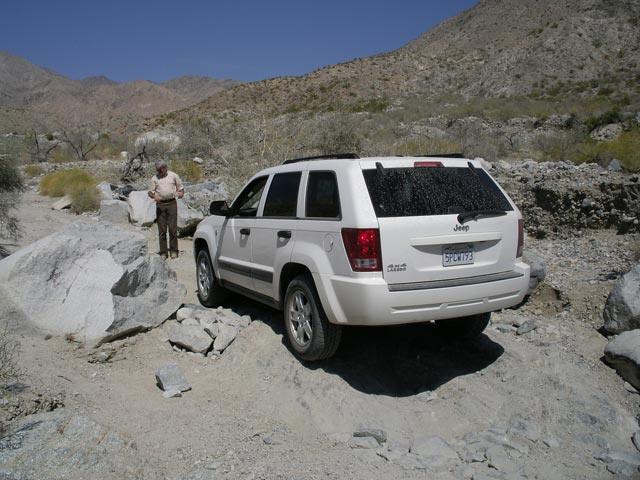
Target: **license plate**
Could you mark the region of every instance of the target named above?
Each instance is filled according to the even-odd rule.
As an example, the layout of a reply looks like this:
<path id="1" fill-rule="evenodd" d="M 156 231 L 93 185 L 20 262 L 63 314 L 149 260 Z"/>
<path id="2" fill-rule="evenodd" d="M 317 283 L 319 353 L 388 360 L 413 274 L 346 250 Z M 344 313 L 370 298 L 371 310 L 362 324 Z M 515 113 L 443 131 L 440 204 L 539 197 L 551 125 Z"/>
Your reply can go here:
<path id="1" fill-rule="evenodd" d="M 474 262 L 474 246 L 471 244 L 457 244 L 455 245 L 447 245 L 443 247 L 442 261 L 444 267 L 473 264 Z"/>

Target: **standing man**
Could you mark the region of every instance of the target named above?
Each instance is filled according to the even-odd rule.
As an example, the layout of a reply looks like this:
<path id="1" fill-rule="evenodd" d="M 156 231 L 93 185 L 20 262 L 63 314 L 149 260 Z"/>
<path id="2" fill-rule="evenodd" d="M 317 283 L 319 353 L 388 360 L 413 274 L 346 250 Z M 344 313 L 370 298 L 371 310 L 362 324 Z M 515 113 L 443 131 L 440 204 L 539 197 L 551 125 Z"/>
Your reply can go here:
<path id="1" fill-rule="evenodd" d="M 156 214 L 159 237 L 159 252 L 160 256 L 166 259 L 168 257 L 167 242 L 167 228 L 169 232 L 169 250 L 171 258 L 178 258 L 177 219 L 178 221 L 176 196 L 181 199 L 184 195 L 184 188 L 179 177 L 176 173 L 169 171 L 165 160 L 157 160 L 155 164 L 157 174 L 151 180 L 148 194 L 156 203 Z"/>

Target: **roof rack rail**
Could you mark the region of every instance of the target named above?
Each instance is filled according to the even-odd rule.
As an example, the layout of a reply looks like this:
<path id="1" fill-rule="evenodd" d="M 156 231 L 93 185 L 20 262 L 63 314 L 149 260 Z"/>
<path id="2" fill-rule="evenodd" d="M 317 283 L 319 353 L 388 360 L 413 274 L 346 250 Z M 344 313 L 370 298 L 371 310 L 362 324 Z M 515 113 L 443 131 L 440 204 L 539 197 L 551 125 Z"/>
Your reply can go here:
<path id="1" fill-rule="evenodd" d="M 461 153 L 449 153 L 445 154 L 434 154 L 422 155 L 418 155 L 418 157 L 434 158 L 438 157 L 443 158 L 467 158 Z"/>
<path id="2" fill-rule="evenodd" d="M 313 156 L 291 159 L 285 160 L 282 164 L 290 164 L 305 161 L 319 160 L 330 159 L 358 159 L 361 157 L 355 153 L 340 153 L 338 154 L 334 154 Z"/>

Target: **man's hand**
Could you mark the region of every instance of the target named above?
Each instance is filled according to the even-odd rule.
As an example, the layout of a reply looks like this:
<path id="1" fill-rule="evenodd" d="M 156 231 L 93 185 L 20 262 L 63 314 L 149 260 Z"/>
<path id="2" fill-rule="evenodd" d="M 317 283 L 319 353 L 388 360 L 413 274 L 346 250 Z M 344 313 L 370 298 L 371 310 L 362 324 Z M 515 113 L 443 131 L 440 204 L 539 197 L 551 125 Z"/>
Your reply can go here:
<path id="1" fill-rule="evenodd" d="M 184 191 L 183 190 L 179 190 L 181 191 L 178 191 L 178 198 L 181 199 L 182 199 L 184 195 Z"/>

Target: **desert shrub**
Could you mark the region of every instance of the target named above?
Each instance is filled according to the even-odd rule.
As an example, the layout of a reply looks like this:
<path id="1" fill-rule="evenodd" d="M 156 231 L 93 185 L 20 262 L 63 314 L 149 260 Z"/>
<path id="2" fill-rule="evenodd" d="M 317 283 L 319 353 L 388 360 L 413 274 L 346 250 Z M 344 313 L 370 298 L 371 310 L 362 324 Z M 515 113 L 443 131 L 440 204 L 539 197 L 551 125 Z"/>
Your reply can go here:
<path id="1" fill-rule="evenodd" d="M 67 163 L 74 162 L 75 159 L 70 153 L 63 149 L 56 149 L 50 153 L 49 157 L 52 163 Z"/>
<path id="2" fill-rule="evenodd" d="M 15 238 L 20 235 L 18 219 L 13 212 L 19 200 L 19 195 L 22 191 L 24 187 L 21 175 L 18 169 L 17 162 L 9 158 L 2 158 L 0 161 L 0 235 L 6 235 L 11 238 Z M 0 253 L 4 252 L 1 246 L 0 248 Z"/>
<path id="3" fill-rule="evenodd" d="M 318 134 L 316 146 L 321 154 L 329 154 L 351 152 L 360 152 L 362 148 L 362 139 L 360 135 L 356 130 L 356 126 L 354 120 L 350 117 L 346 115 L 338 115 L 321 125 Z"/>
<path id="4" fill-rule="evenodd" d="M 96 188 L 98 182 L 92 175 L 85 171 L 80 169 L 71 169 L 69 170 L 61 170 L 47 175 L 40 181 L 40 194 L 52 197 L 60 197 L 66 195 L 70 195 L 72 202 L 74 211 L 77 213 L 96 210 L 99 206 L 100 200 L 100 195 Z"/>
<path id="5" fill-rule="evenodd" d="M 8 325 L 6 324 L 0 328 L 0 388 L 11 381 L 20 379 L 19 378 L 24 374 L 17 364 L 17 356 L 21 345 L 8 333 Z"/>
<path id="6" fill-rule="evenodd" d="M 24 174 L 29 177 L 33 177 L 38 176 L 43 173 L 43 169 L 40 165 L 34 164 L 29 164 L 24 167 Z"/>
<path id="7" fill-rule="evenodd" d="M 202 166 L 199 164 L 192 161 L 186 160 L 174 160 L 170 162 L 170 170 L 171 170 L 180 176 L 181 180 L 191 182 L 197 182 L 201 180 L 202 176 Z"/>
<path id="8" fill-rule="evenodd" d="M 602 126 L 614 123 L 620 122 L 622 119 L 620 111 L 618 108 L 614 108 L 603 113 L 596 115 L 590 117 L 585 120 L 585 125 L 590 132 Z"/>

